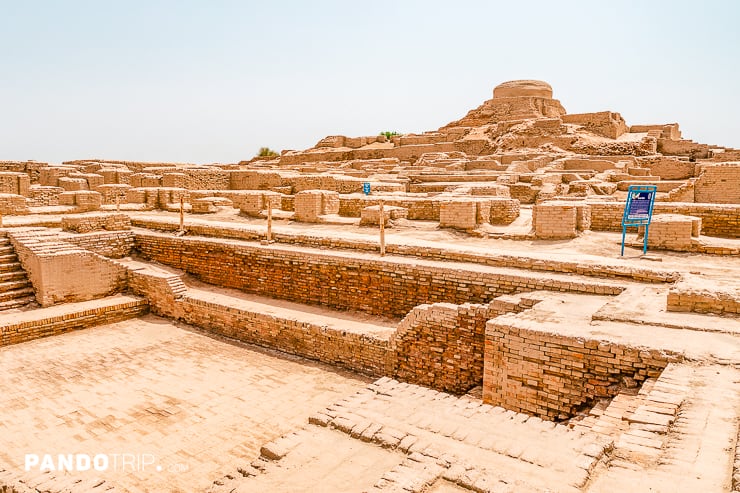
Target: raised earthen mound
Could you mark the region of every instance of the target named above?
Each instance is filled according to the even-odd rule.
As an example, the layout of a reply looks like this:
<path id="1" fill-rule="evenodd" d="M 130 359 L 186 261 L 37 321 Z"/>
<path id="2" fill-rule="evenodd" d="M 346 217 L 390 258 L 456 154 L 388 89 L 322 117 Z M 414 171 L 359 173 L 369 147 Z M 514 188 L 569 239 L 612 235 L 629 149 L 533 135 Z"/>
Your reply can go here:
<path id="1" fill-rule="evenodd" d="M 493 98 L 528 97 L 538 97 L 552 99 L 553 93 L 552 87 L 546 82 L 534 80 L 515 80 L 505 82 L 495 87 L 493 93 Z"/>

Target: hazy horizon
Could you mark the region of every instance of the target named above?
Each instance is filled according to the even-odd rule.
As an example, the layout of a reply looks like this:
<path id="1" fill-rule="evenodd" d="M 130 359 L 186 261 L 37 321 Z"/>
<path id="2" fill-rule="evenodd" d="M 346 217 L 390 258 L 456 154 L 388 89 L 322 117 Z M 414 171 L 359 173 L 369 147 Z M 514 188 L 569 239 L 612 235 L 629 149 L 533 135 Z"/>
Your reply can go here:
<path id="1" fill-rule="evenodd" d="M 631 125 L 679 122 L 683 137 L 704 143 L 740 148 L 740 93 L 737 89 L 740 6 L 738 2 L 627 1 L 614 5 L 582 1 L 513 3 L 412 1 L 357 4 L 333 1 L 301 2 L 169 1 L 110 3 L 75 1 L 0 2 L 0 55 L 5 73 L 0 78 L 0 160 L 63 161 L 92 158 L 158 162 L 223 163 L 250 159 L 263 145 L 277 150 L 309 148 L 326 135 L 375 135 L 384 130 L 412 133 L 434 130 L 461 117 L 490 97 L 496 84 L 512 79 L 538 79 L 548 82 L 568 113 L 616 111 Z"/>

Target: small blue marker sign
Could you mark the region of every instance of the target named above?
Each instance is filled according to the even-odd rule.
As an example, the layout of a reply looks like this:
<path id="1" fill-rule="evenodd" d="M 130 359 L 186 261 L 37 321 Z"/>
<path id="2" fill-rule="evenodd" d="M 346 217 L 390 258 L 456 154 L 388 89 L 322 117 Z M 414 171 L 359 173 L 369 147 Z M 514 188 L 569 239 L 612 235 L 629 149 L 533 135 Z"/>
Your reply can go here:
<path id="1" fill-rule="evenodd" d="M 365 195 L 369 195 L 371 191 L 371 184 L 368 182 L 364 182 L 363 185 L 363 192 Z"/>
<path id="2" fill-rule="evenodd" d="M 621 255 L 624 256 L 624 246 L 627 227 L 636 227 L 645 226 L 643 250 L 645 254 L 647 250 L 648 235 L 655 198 L 657 191 L 657 186 L 653 185 L 633 185 L 629 186 L 626 205 L 624 210 L 622 222 L 622 234 Z"/>

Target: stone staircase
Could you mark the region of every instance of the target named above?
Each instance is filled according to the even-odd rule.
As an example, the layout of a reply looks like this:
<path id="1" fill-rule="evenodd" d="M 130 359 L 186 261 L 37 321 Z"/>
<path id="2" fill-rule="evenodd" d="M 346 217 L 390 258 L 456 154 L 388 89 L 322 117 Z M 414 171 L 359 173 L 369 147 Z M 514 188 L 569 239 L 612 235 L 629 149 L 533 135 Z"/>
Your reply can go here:
<path id="1" fill-rule="evenodd" d="M 24 307 L 35 300 L 34 291 L 28 278 L 19 261 L 14 248 L 7 237 L 3 235 L 0 238 L 0 311 Z"/>

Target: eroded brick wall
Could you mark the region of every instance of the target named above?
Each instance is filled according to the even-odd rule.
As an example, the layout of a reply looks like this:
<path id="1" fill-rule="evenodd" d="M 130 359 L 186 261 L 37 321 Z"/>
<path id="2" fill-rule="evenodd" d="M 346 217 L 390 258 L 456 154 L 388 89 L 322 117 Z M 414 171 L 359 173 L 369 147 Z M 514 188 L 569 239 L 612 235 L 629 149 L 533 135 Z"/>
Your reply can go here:
<path id="1" fill-rule="evenodd" d="M 699 217 L 702 221 L 701 235 L 735 238 L 740 237 L 740 205 L 732 204 L 723 205 L 719 204 L 702 204 L 671 202 L 656 202 L 654 208 L 654 214 L 679 214 Z M 588 202 L 591 209 L 591 229 L 595 231 L 621 231 L 621 223 L 625 202 L 611 202 Z"/>
<path id="2" fill-rule="evenodd" d="M 277 247 L 265 247 L 201 238 L 180 238 L 154 233 L 136 232 L 135 248 L 142 256 L 186 271 L 209 283 L 257 294 L 309 304 L 319 304 L 341 310 L 357 310 L 373 314 L 401 318 L 417 305 L 436 302 L 463 303 L 487 303 L 499 295 L 540 290 L 546 290 L 616 294 L 623 290 L 617 286 L 574 280 L 561 280 L 534 274 L 526 275 L 483 271 L 476 265 L 442 267 L 425 265 L 422 261 L 411 262 L 406 259 L 379 259 L 335 253 L 317 253 Z"/>
<path id="3" fill-rule="evenodd" d="M 11 344 L 15 344 L 49 336 L 58 335 L 73 330 L 113 323 L 142 316 L 148 312 L 148 302 L 144 299 L 130 299 L 132 300 L 97 307 L 87 308 L 79 312 L 69 311 L 63 314 L 52 315 L 42 318 L 30 318 L 9 323 L 0 327 L 0 347 Z"/>
<path id="4" fill-rule="evenodd" d="M 483 396 L 484 402 L 511 410 L 535 415 L 547 419 L 568 419 L 598 398 L 614 397 L 627 377 L 639 384 L 649 377 L 657 377 L 669 362 L 678 361 L 678 356 L 653 349 L 649 350 L 631 347 L 609 342 L 568 336 L 532 329 L 524 329 L 508 323 L 505 316 L 488 322 L 486 327 Z"/>
<path id="5" fill-rule="evenodd" d="M 457 305 L 442 303 L 417 306 L 400 322 L 391 342 L 396 360 L 392 376 L 398 380 L 425 386 L 446 392 L 463 393 L 476 386 L 482 385 L 483 380 L 485 327 L 488 320 L 504 313 L 519 312 L 531 306 L 534 300 L 521 300 L 509 301 L 498 299 L 489 304 L 469 304 Z"/>

